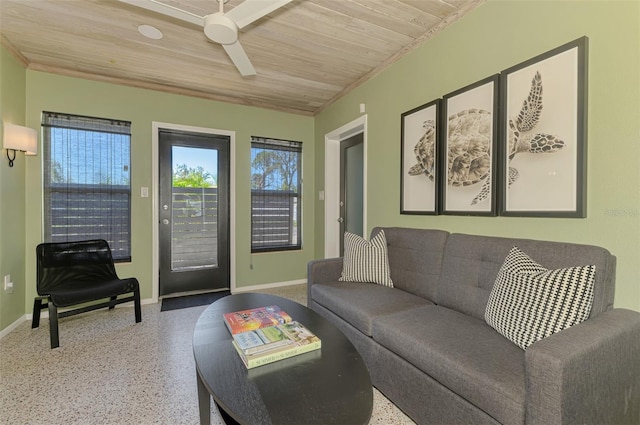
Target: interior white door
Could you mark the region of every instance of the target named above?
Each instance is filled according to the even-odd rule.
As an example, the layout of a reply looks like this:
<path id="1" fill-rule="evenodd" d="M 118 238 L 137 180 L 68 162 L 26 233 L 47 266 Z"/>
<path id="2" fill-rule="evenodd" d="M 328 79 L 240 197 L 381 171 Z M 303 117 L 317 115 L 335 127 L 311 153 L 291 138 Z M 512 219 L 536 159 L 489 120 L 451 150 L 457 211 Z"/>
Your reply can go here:
<path id="1" fill-rule="evenodd" d="M 363 153 L 362 170 L 363 177 L 362 190 L 362 224 L 363 232 L 367 232 L 367 114 L 362 116 L 325 135 L 325 178 L 324 197 L 325 201 L 324 210 L 325 214 L 324 225 L 324 258 L 332 258 L 340 256 L 340 243 L 342 236 L 340 225 L 340 147 L 342 142 L 357 134 L 362 134 L 363 141 L 362 146 Z"/>

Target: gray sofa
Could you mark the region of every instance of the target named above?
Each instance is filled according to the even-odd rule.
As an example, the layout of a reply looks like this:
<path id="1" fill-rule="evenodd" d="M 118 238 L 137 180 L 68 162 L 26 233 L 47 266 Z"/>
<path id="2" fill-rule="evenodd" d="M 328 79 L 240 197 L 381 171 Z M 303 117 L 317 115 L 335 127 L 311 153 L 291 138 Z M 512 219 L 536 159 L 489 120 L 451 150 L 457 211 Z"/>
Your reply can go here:
<path id="1" fill-rule="evenodd" d="M 388 250 L 388 259 L 394 288 L 368 283 L 338 282 L 342 269 L 342 258 L 318 260 L 308 263 L 308 306 L 338 326 L 355 345 L 367 364 L 374 385 L 418 424 L 640 424 L 640 312 L 613 308 L 616 258 L 603 248 L 577 244 L 456 234 L 435 230 L 399 228 L 384 228 Z M 515 245 L 549 269 L 594 264 L 596 268 L 593 305 L 588 320 L 532 344 L 525 351 L 494 330 L 484 320 L 485 308 L 498 272 L 508 252 Z M 372 230 L 372 238 L 381 229 Z"/>

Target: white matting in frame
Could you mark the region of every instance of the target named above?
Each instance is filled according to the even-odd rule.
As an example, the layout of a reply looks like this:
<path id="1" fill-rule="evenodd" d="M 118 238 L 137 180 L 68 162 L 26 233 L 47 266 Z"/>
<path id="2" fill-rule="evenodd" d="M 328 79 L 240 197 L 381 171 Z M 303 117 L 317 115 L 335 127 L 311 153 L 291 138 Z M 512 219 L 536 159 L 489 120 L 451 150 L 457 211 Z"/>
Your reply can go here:
<path id="1" fill-rule="evenodd" d="M 438 210 L 437 205 L 437 161 L 439 137 L 439 115 L 440 99 L 425 104 L 406 112 L 401 115 L 401 138 L 402 142 L 401 173 L 401 214 L 437 214 Z"/>
<path id="2" fill-rule="evenodd" d="M 531 216 L 585 217 L 585 210 L 586 116 L 586 37 L 579 39 L 502 72 L 503 111 L 506 115 L 502 121 L 502 150 L 501 215 Z"/>
<path id="3" fill-rule="evenodd" d="M 443 97 L 443 128 L 442 161 L 443 177 L 441 183 L 441 197 L 442 213 L 462 215 L 484 215 L 493 216 L 496 212 L 495 175 L 497 136 L 498 73 Z"/>

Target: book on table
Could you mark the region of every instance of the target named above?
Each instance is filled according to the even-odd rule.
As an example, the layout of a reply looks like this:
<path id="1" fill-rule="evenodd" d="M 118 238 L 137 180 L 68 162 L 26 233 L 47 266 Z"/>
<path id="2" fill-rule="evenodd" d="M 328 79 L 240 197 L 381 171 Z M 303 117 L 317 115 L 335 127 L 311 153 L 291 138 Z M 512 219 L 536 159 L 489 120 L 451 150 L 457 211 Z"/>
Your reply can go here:
<path id="1" fill-rule="evenodd" d="M 249 369 L 319 349 L 321 348 L 321 340 L 299 322 L 291 321 L 285 323 L 234 334 L 232 343 L 245 365 Z"/>
<path id="2" fill-rule="evenodd" d="M 291 322 L 292 318 L 285 312 L 281 310 L 277 305 L 262 307 L 222 314 L 225 322 L 225 323 L 232 335 L 275 325 Z"/>
<path id="3" fill-rule="evenodd" d="M 319 338 L 303 325 L 298 322 L 292 320 L 291 316 L 276 305 L 272 305 L 222 314 L 224 321 L 233 338 L 232 343 L 247 368 L 251 368 L 301 354 L 321 348 L 321 342 Z"/>

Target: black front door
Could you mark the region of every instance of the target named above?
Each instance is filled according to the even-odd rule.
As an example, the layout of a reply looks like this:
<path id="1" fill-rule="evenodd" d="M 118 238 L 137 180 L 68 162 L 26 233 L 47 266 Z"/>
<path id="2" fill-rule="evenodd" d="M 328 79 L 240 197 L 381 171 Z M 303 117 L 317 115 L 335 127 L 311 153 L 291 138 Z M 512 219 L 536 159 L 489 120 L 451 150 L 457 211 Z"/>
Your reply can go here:
<path id="1" fill-rule="evenodd" d="M 165 129 L 159 129 L 159 242 L 159 290 L 160 296 L 186 292 L 199 292 L 229 289 L 229 273 L 229 137 L 202 133 L 195 133 Z"/>

